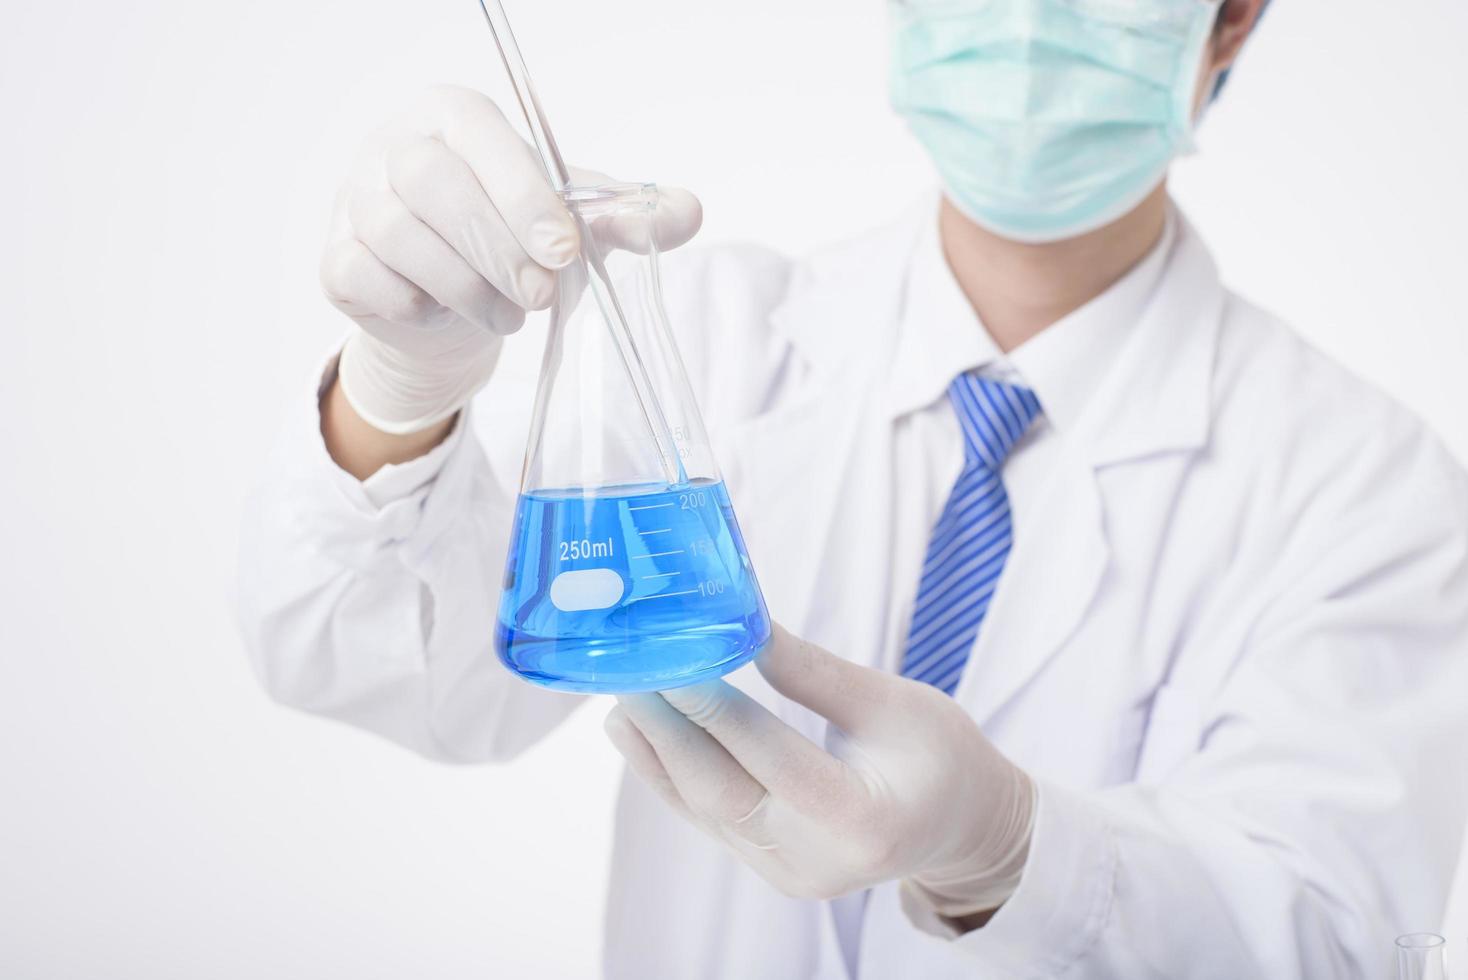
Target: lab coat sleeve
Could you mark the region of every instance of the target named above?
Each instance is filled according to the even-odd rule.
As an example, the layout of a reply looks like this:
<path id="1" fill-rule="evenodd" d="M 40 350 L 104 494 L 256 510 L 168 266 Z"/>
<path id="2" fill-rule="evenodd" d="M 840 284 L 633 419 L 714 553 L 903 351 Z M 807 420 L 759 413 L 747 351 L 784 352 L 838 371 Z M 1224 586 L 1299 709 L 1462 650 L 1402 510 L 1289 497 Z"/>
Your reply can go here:
<path id="1" fill-rule="evenodd" d="M 1462 754 L 1468 742 L 1468 486 L 1454 470 L 1429 493 L 1386 492 L 1396 503 L 1334 525 L 1331 545 L 1279 568 L 1292 581 L 1260 616 L 1250 637 L 1210 695 L 1193 701 L 1186 690 L 1165 690 L 1170 718 L 1155 717 L 1148 749 L 1176 759 L 1143 780 L 1087 793 L 1042 783 L 1029 861 L 1017 891 L 984 928 L 959 936 L 905 895 L 903 909 L 917 929 L 948 940 L 992 976 L 1117 978 L 1172 977 L 1373 978 L 1386 975 L 1394 935 L 1438 928 L 1454 871 L 1468 801 Z"/>
<path id="2" fill-rule="evenodd" d="M 243 633 L 256 673 L 268 693 L 282 703 L 373 731 L 432 759 L 455 762 L 502 761 L 519 754 L 563 720 L 584 699 L 535 688 L 509 675 L 492 650 L 492 635 L 515 494 L 491 470 L 466 410 L 448 439 L 429 456 L 360 483 L 333 463 L 320 436 L 319 393 L 315 389 L 295 409 L 261 481 L 247 503 L 241 545 L 238 606 Z M 321 389 L 334 376 L 334 360 Z"/>

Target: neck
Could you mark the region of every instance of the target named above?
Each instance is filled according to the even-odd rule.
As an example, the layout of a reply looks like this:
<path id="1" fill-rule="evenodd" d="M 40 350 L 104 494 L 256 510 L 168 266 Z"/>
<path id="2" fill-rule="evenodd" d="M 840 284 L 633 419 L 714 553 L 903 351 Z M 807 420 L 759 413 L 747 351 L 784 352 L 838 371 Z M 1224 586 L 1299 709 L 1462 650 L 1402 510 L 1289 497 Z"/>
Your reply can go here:
<path id="1" fill-rule="evenodd" d="M 1110 225 L 1078 237 L 1054 243 L 1031 245 L 1016 243 L 988 232 L 960 213 L 944 197 L 939 214 L 941 240 L 945 257 L 967 299 L 999 348 L 1007 353 L 1107 290 L 1150 252 L 1160 238 L 1166 222 L 1167 200 L 1165 184 L 1160 186 L 1138 207 Z"/>

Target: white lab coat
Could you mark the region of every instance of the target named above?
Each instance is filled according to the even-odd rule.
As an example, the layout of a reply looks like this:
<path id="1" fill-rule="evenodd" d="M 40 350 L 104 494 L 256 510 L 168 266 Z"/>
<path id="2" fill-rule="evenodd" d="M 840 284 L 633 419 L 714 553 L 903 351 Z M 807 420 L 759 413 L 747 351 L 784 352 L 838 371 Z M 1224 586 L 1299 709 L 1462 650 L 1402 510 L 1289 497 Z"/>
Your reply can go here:
<path id="1" fill-rule="evenodd" d="M 862 980 L 916 977 L 1269 978 L 1379 977 L 1394 934 L 1439 923 L 1468 804 L 1462 760 L 1468 741 L 1468 479 L 1415 419 L 1224 288 L 1198 236 L 1183 223 L 1145 312 L 1108 359 L 1075 422 L 1052 436 L 1050 473 L 1016 518 L 1016 545 L 956 699 L 1042 788 L 1033 845 L 1020 889 L 985 928 L 954 939 L 885 884 L 867 902 L 858 954 Z M 321 445 L 312 404 L 303 408 L 246 516 L 240 603 L 247 642 L 264 685 L 280 701 L 369 728 L 431 757 L 461 761 L 510 760 L 585 700 L 539 690 L 512 677 L 497 664 L 489 642 L 539 350 L 531 341 L 510 350 L 475 413 L 429 460 L 384 474 L 373 493 L 333 468 Z M 789 629 L 857 662 L 893 670 L 903 630 L 888 608 L 897 582 L 915 590 L 929 514 L 894 502 L 893 333 L 911 252 L 934 216 L 927 205 L 906 221 L 799 262 L 759 250 L 731 248 L 668 258 L 668 302 L 772 614 Z M 604 966 L 610 978 L 838 978 L 846 975 L 829 904 L 785 898 L 629 778 L 619 800 Z M 816 740 L 824 737 L 822 721 L 774 696 L 752 669 L 732 677 Z"/>

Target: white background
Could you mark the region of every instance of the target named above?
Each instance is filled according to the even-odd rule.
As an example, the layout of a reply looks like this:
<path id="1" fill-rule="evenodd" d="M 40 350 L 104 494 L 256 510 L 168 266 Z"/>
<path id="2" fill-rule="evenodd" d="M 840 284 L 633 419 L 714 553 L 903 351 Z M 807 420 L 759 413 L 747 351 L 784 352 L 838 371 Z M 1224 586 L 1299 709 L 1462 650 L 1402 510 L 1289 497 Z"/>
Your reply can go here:
<path id="1" fill-rule="evenodd" d="M 351 730 L 272 707 L 255 687 L 233 628 L 229 599 L 239 503 L 285 410 L 343 323 L 318 296 L 314 267 L 334 183 L 359 138 L 408 94 L 437 79 L 505 91 L 497 58 L 473 0 L 257 2 L 8 0 L 0 46 L 0 830 L 0 975 L 9 978 L 337 978 L 585 977 L 595 974 L 616 759 L 599 736 L 600 704 L 513 766 L 497 770 L 440 768 Z M 1287 317 L 1318 343 L 1416 408 L 1468 460 L 1468 346 L 1464 96 L 1468 89 L 1468 5 L 1456 0 L 1279 0 L 1175 184 L 1235 287 Z M 623 177 L 686 183 L 705 197 L 706 241 L 751 238 L 799 251 L 897 212 L 929 176 L 885 104 L 884 12 L 880 1 L 521 0 L 510 8 L 568 156 Z M 1460 910 L 1452 942 L 1468 955 L 1468 907 Z M 1441 760 L 1444 778 L 1462 778 L 1463 759 Z"/>

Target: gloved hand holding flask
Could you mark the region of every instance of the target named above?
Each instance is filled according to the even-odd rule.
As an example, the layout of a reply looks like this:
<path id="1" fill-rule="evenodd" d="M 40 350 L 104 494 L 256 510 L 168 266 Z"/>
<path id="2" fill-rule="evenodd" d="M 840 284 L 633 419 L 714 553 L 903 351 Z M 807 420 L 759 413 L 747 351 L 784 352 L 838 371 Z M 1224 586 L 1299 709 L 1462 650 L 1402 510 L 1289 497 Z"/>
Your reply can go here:
<path id="1" fill-rule="evenodd" d="M 339 367 L 342 392 L 356 413 L 378 431 L 393 434 L 415 433 L 451 417 L 491 376 L 503 337 L 520 329 L 527 311 L 548 308 L 554 295 L 556 271 L 575 261 L 578 243 L 576 226 L 559 196 L 549 186 L 539 162 L 496 105 L 480 92 L 440 85 L 367 141 L 337 197 L 329 241 L 321 259 L 320 278 L 327 297 L 361 327 L 345 344 Z M 676 188 L 662 188 L 655 217 L 659 244 L 665 250 L 691 239 L 702 219 L 698 199 Z M 575 169 L 577 184 L 609 184 L 604 174 Z"/>
<path id="2" fill-rule="evenodd" d="M 1036 803 L 1035 789 L 1027 775 L 1001 754 L 955 701 L 933 686 L 851 663 L 775 627 L 773 639 L 755 663 L 774 690 L 829 720 L 828 747 L 818 746 L 744 693 L 720 679 L 657 694 L 624 696 L 605 721 L 607 733 L 634 771 L 684 817 L 727 846 L 780 890 L 795 897 L 830 899 L 889 880 L 904 879 L 909 897 L 954 920 L 998 908 L 1017 888 L 1027 857 Z"/>

